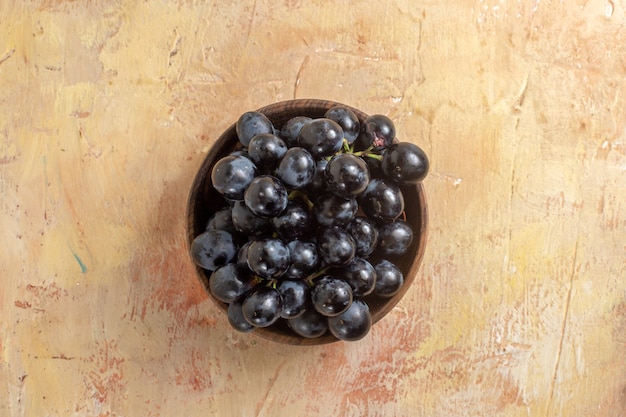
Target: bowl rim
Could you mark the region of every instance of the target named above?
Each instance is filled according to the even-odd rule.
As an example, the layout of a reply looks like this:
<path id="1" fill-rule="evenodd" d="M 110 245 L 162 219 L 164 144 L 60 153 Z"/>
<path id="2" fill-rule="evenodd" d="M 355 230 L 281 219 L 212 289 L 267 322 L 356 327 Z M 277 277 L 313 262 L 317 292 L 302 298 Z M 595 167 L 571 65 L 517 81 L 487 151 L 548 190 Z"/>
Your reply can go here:
<path id="1" fill-rule="evenodd" d="M 209 272 L 195 264 L 190 254 L 191 243 L 198 234 L 197 219 L 200 206 L 199 200 L 204 198 L 209 192 L 207 188 L 210 184 L 210 174 L 212 167 L 220 156 L 224 156 L 239 146 L 236 134 L 236 119 L 212 144 L 195 175 L 187 199 L 186 242 L 188 255 L 196 272 L 196 279 L 200 280 L 209 299 L 223 312 L 227 312 L 227 304 L 215 299 L 208 290 L 208 278 Z M 419 217 L 417 223 L 420 229 L 413 232 L 419 237 L 411 244 L 416 246 L 414 258 L 404 275 L 405 282 L 400 292 L 393 297 L 381 301 L 382 308 L 376 310 L 372 315 L 372 326 L 385 317 L 401 300 L 412 285 L 421 266 L 426 248 L 429 221 L 428 208 L 423 182 L 400 188 L 404 192 L 408 190 L 415 190 L 419 210 L 415 215 Z M 362 121 L 368 114 L 349 105 L 334 101 L 319 99 L 294 99 L 276 102 L 259 108 L 255 111 L 265 114 L 276 126 L 281 126 L 290 118 L 297 115 L 317 115 L 314 117 L 322 117 L 325 111 L 335 106 L 345 106 L 352 110 L 358 117 Z M 283 331 L 279 333 L 275 328 L 256 328 L 253 333 L 265 339 L 284 344 L 297 345 L 322 345 L 340 341 L 328 331 L 323 336 L 316 338 L 306 338 L 299 336 L 292 332 Z"/>

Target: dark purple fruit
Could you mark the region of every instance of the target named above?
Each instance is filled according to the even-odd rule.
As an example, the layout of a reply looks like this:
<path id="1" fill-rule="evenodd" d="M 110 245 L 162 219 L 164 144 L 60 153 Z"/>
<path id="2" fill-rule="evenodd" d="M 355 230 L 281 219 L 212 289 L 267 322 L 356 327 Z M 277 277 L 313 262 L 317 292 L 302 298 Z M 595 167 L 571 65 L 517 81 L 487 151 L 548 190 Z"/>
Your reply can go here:
<path id="1" fill-rule="evenodd" d="M 345 106 L 334 106 L 325 113 L 324 117 L 332 120 L 338 123 L 342 128 L 344 133 L 344 137 L 350 144 L 354 142 L 358 135 L 360 130 L 360 123 L 358 118 L 354 112 Z"/>
<path id="2" fill-rule="evenodd" d="M 245 320 L 252 325 L 256 327 L 267 327 L 275 323 L 280 317 L 282 306 L 282 299 L 278 290 L 271 287 L 263 286 L 252 291 L 243 299 L 242 306 L 242 313 Z"/>
<path id="3" fill-rule="evenodd" d="M 294 147 L 286 151 L 280 162 L 276 171 L 276 175 L 289 189 L 302 189 L 309 185 L 314 179 L 316 167 L 316 163 L 310 153 L 305 149 L 301 147 Z"/>
<path id="4" fill-rule="evenodd" d="M 234 329 L 240 332 L 247 333 L 253 331 L 255 327 L 252 325 L 244 318 L 242 308 L 242 298 L 229 304 L 227 310 L 227 315 L 229 323 Z"/>
<path id="5" fill-rule="evenodd" d="M 402 288 L 404 281 L 404 277 L 402 271 L 393 263 L 387 260 L 382 260 L 374 266 L 377 277 L 375 287 L 373 294 L 382 297 L 391 297 L 397 294 Z"/>
<path id="6" fill-rule="evenodd" d="M 344 341 L 354 341 L 359 340 L 366 336 L 372 325 L 372 320 L 368 304 L 362 300 L 358 299 L 353 301 L 347 310 L 341 314 L 328 319 L 328 326 L 331 333 L 337 338 Z"/>
<path id="7" fill-rule="evenodd" d="M 315 200 L 313 208 L 313 214 L 318 224 L 325 226 L 341 226 L 346 224 L 354 218 L 358 210 L 358 201 L 354 198 L 344 198 L 329 192 L 327 192 L 322 194 Z"/>
<path id="8" fill-rule="evenodd" d="M 311 292 L 311 301 L 316 311 L 325 316 L 330 317 L 338 315 L 345 311 L 349 307 L 353 300 L 353 296 L 351 288 L 348 283 L 338 278 L 330 276 L 326 276 L 317 280 L 313 286 Z"/>
<path id="9" fill-rule="evenodd" d="M 350 285 L 354 297 L 359 297 L 367 295 L 373 292 L 376 282 L 377 276 L 374 268 L 369 261 L 362 258 L 355 257 L 346 265 L 332 270 L 331 273 L 339 277 Z"/>
<path id="10" fill-rule="evenodd" d="M 228 263 L 236 256 L 238 249 L 231 234 L 225 231 L 219 230 L 210 230 L 202 233 L 195 238 L 191 244 L 190 251 L 192 258 L 197 265 L 207 270 L 212 271 L 223 265 Z"/>
<path id="11" fill-rule="evenodd" d="M 336 195 L 345 198 L 354 198 L 364 191 L 369 183 L 370 179 L 369 170 L 365 161 L 361 158 L 352 154 L 340 154 L 331 158 L 325 169 L 326 188 Z"/>
<path id="12" fill-rule="evenodd" d="M 312 242 L 301 240 L 293 240 L 287 244 L 290 254 L 290 266 L 283 276 L 284 278 L 295 279 L 303 279 L 317 270 L 321 262 L 319 253 L 316 245 Z"/>
<path id="13" fill-rule="evenodd" d="M 404 210 L 404 198 L 400 188 L 389 180 L 383 179 L 372 179 L 364 192 L 359 196 L 359 200 L 361 208 L 366 215 L 375 221 L 381 223 L 389 222 L 394 220 L 400 216 Z"/>
<path id="14" fill-rule="evenodd" d="M 395 138 L 396 132 L 393 122 L 386 115 L 375 114 L 367 117 L 361 124 L 361 129 L 358 137 L 355 142 L 355 149 L 360 150 L 364 150 L 370 148 L 374 150 L 380 150 L 385 148 L 392 144 Z"/>
<path id="15" fill-rule="evenodd" d="M 243 113 L 236 123 L 236 131 L 239 141 L 243 146 L 247 147 L 252 138 L 257 135 L 263 133 L 274 133 L 274 128 L 272 123 L 264 114 L 254 111 Z"/>
<path id="16" fill-rule="evenodd" d="M 247 187 L 257 174 L 257 166 L 249 159 L 243 156 L 229 155 L 218 160 L 211 170 L 211 181 L 214 188 L 228 200 L 237 201 L 243 200 L 244 193 Z"/>
<path id="17" fill-rule="evenodd" d="M 340 125 L 330 119 L 322 118 L 313 120 L 302 127 L 298 140 L 299 146 L 306 148 L 314 158 L 319 158 L 332 155 L 341 149 L 343 142 L 344 133 Z"/>
<path id="18" fill-rule="evenodd" d="M 261 175 L 256 177 L 251 181 L 244 194 L 244 200 L 246 205 L 252 213 L 259 217 L 265 218 L 269 218 L 277 216 L 286 208 L 288 201 L 287 191 L 285 187 L 278 178 L 268 175 Z"/>
<path id="19" fill-rule="evenodd" d="M 310 232 L 313 219 L 306 203 L 299 198 L 289 199 L 285 209 L 278 215 L 272 218 L 271 219 L 272 226 L 279 237 L 287 241 L 301 237 Z"/>
<path id="20" fill-rule="evenodd" d="M 382 160 L 381 167 L 386 177 L 399 184 L 403 184 L 416 183 L 422 181 L 427 175 L 429 168 L 429 161 L 426 154 L 421 148 L 414 144 L 409 142 L 400 142 L 395 144 L 390 145 L 386 150 Z"/>
<path id="21" fill-rule="evenodd" d="M 328 328 L 327 323 L 327 317 L 319 314 L 315 309 L 311 308 L 306 310 L 303 314 L 295 318 L 288 320 L 288 326 L 298 335 L 305 338 L 316 338 L 320 337 L 326 333 Z"/>
<path id="22" fill-rule="evenodd" d="M 280 134 L 283 139 L 287 144 L 289 148 L 293 147 L 298 146 L 298 138 L 301 130 L 303 126 L 312 120 L 310 117 L 304 116 L 295 116 L 286 122 L 281 129 Z"/>
<path id="23" fill-rule="evenodd" d="M 275 168 L 287 151 L 287 146 L 283 140 L 277 136 L 270 133 L 262 133 L 253 137 L 250 142 L 248 148 L 248 153 L 250 157 L 257 166 L 267 171 Z"/>
<path id="24" fill-rule="evenodd" d="M 228 303 L 234 302 L 253 288 L 255 283 L 247 268 L 242 268 L 234 263 L 228 263 L 216 269 L 211 275 L 209 279 L 209 289 L 211 294 L 217 299 L 223 302 Z"/>
<path id="25" fill-rule="evenodd" d="M 339 227 L 329 227 L 321 230 L 317 237 L 318 250 L 324 263 L 328 265 L 344 265 L 351 261 L 354 257 L 356 252 L 356 246 L 352 237 L 343 229 Z"/>
<path id="26" fill-rule="evenodd" d="M 379 228 L 379 241 L 377 247 L 377 252 L 383 256 L 399 256 L 405 254 L 413 241 L 413 232 L 409 224 L 401 220 L 398 220 L 392 223 L 386 224 Z"/>
<path id="27" fill-rule="evenodd" d="M 271 238 L 265 238 L 258 240 L 252 241 L 248 248 L 247 255 L 248 266 L 252 272 L 263 278 L 270 279 L 280 278 L 286 272 L 290 265 L 290 255 L 288 247 L 279 239 Z"/>
<path id="28" fill-rule="evenodd" d="M 378 240 L 378 228 L 374 222 L 368 218 L 363 216 L 356 216 L 345 228 L 355 241 L 356 247 L 356 256 L 363 257 L 369 256 L 375 250 Z"/>
<path id="29" fill-rule="evenodd" d="M 305 281 L 299 280 L 282 280 L 276 288 L 280 293 L 283 303 L 281 311 L 281 317 L 288 319 L 294 318 L 304 313 L 305 309 L 310 303 L 310 286 Z"/>

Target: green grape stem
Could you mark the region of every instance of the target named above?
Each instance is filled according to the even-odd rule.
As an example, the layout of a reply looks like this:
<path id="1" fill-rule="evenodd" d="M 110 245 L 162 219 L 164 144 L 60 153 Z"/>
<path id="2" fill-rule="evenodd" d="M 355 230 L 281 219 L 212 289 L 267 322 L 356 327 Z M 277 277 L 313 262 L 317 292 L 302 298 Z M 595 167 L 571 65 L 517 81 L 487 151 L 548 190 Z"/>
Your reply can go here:
<path id="1" fill-rule="evenodd" d="M 292 190 L 288 195 L 288 199 L 292 200 L 296 198 L 298 198 L 305 202 L 305 203 L 309 209 L 313 208 L 314 204 L 308 197 L 305 193 L 299 190 Z"/>
<path id="2" fill-rule="evenodd" d="M 317 278 L 326 274 L 330 268 L 331 267 L 325 267 L 306 277 L 305 280 L 309 286 L 313 286 L 314 280 Z"/>
<path id="3" fill-rule="evenodd" d="M 343 148 L 344 152 L 351 153 L 352 153 L 352 150 L 349 143 L 347 139 L 344 138 L 343 141 Z"/>
<path id="4" fill-rule="evenodd" d="M 384 156 L 376 153 L 371 152 L 369 153 L 365 153 L 363 156 L 375 159 L 379 161 L 382 161 L 383 157 Z"/>
<path id="5" fill-rule="evenodd" d="M 354 151 L 354 144 L 350 145 L 345 137 L 343 140 L 341 149 L 340 149 L 332 155 L 325 157 L 326 160 L 329 161 L 335 156 L 346 153 L 355 155 L 355 156 L 372 158 L 378 160 L 382 162 L 383 156 L 375 151 L 374 150 L 374 145 L 371 145 L 366 149 L 362 151 Z"/>

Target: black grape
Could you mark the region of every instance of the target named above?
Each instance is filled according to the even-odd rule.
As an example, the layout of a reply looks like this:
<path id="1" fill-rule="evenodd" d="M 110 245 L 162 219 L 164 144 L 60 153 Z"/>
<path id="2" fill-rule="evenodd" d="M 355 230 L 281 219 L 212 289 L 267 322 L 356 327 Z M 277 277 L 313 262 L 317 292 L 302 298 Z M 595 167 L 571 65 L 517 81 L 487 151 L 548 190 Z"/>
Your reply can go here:
<path id="1" fill-rule="evenodd" d="M 316 163 L 311 154 L 305 148 L 299 147 L 293 147 L 286 151 L 280 162 L 276 171 L 276 175 L 288 188 L 295 189 L 301 189 L 307 187 L 314 179 L 316 167 Z"/>
<path id="2" fill-rule="evenodd" d="M 328 327 L 331 333 L 340 340 L 349 341 L 354 341 L 359 340 L 366 336 L 371 328 L 372 324 L 372 320 L 368 304 L 362 300 L 358 299 L 353 301 L 347 310 L 341 314 L 328 319 Z"/>
<path id="3" fill-rule="evenodd" d="M 340 150 L 342 146 L 344 133 L 340 125 L 330 119 L 322 118 L 313 120 L 302 127 L 298 140 L 298 144 L 308 150 L 314 158 L 329 156 Z"/>
<path id="4" fill-rule="evenodd" d="M 360 130 L 360 123 L 358 118 L 354 112 L 345 106 L 334 106 L 325 113 L 324 117 L 332 120 L 338 123 L 342 128 L 344 133 L 344 137 L 350 144 L 354 142 L 358 135 Z"/>
<path id="5" fill-rule="evenodd" d="M 261 175 L 254 178 L 246 189 L 244 196 L 245 203 L 252 213 L 259 217 L 266 218 L 274 217 L 281 213 L 286 208 L 288 201 L 288 197 L 286 188 L 279 179 L 270 175 Z"/>
<path id="6" fill-rule="evenodd" d="M 288 320 L 288 326 L 298 335 L 305 338 L 316 338 L 320 337 L 326 333 L 328 328 L 327 321 L 327 317 L 319 314 L 315 309 L 311 308 L 304 311 L 304 313 L 295 318 Z"/>
<path id="7" fill-rule="evenodd" d="M 290 255 L 288 247 L 279 239 L 271 238 L 266 238 L 254 241 L 248 246 L 247 255 L 248 267 L 257 275 L 263 278 L 272 279 L 279 278 L 286 272 L 290 265 Z"/>
<path id="8" fill-rule="evenodd" d="M 333 193 L 344 198 L 352 198 L 357 196 L 365 190 L 369 183 L 370 179 L 369 169 L 365 161 L 361 158 L 352 154 L 340 154 L 331 158 L 327 164 L 325 170 L 326 187 Z"/>
<path id="9" fill-rule="evenodd" d="M 386 150 L 382 160 L 381 167 L 386 177 L 400 184 L 416 183 L 422 181 L 427 175 L 429 168 L 429 161 L 426 154 L 421 148 L 414 144 L 409 142 L 400 142 L 390 145 Z"/>
<path id="10" fill-rule="evenodd" d="M 247 147 L 251 139 L 258 134 L 265 133 L 274 133 L 274 127 L 271 121 L 262 113 L 254 111 L 250 111 L 241 115 L 237 121 L 235 126 L 237 135 L 240 142 L 243 146 Z"/>
<path id="11" fill-rule="evenodd" d="M 242 306 L 242 298 L 229 304 L 227 310 L 227 315 L 229 323 L 234 329 L 240 332 L 247 333 L 253 331 L 255 327 L 246 320 L 243 315 Z"/>
<path id="12" fill-rule="evenodd" d="M 202 233 L 195 238 L 191 243 L 190 252 L 195 263 L 201 267 L 207 270 L 213 271 L 220 266 L 230 262 L 236 256 L 238 249 L 231 234 L 222 230 L 210 230 Z"/>
<path id="13" fill-rule="evenodd" d="M 359 203 L 364 213 L 373 220 L 384 223 L 394 220 L 400 216 L 404 210 L 404 198 L 400 188 L 389 180 L 381 179 L 372 179 L 366 189 L 359 197 Z"/>
<path id="14" fill-rule="evenodd" d="M 240 267 L 234 263 L 228 263 L 216 269 L 211 275 L 209 279 L 209 286 L 211 294 L 220 301 L 227 303 L 231 303 L 245 294 L 254 287 L 254 282 L 248 270 Z"/>
<path id="15" fill-rule="evenodd" d="M 391 297 L 397 294 L 403 286 L 404 278 L 402 271 L 393 263 L 388 260 L 383 259 L 374 266 L 377 277 L 375 287 L 373 294 L 382 297 Z"/>
<path id="16" fill-rule="evenodd" d="M 353 295 L 350 285 L 344 281 L 338 278 L 330 276 L 326 276 L 317 280 L 313 286 L 311 292 L 311 301 L 316 311 L 325 316 L 330 317 L 338 315 L 345 311 L 349 307 L 353 300 Z"/>
<path id="17" fill-rule="evenodd" d="M 211 170 L 211 180 L 214 188 L 227 199 L 234 201 L 238 201 L 243 200 L 244 193 L 247 187 L 252 181 L 258 173 L 256 165 L 249 159 L 243 156 L 229 155 L 218 160 Z"/>
<path id="18" fill-rule="evenodd" d="M 277 289 L 281 296 L 283 303 L 281 311 L 281 317 L 288 319 L 297 317 L 302 314 L 310 303 L 310 286 L 305 281 L 299 280 L 283 280 L 278 284 Z"/>
<path id="19" fill-rule="evenodd" d="M 392 223 L 386 224 L 379 228 L 379 241 L 377 247 L 377 252 L 383 256 L 387 256 L 392 255 L 397 256 L 405 254 L 413 241 L 413 232 L 409 224 L 401 220 L 398 220 Z"/>
<path id="20" fill-rule="evenodd" d="M 263 286 L 252 291 L 243 299 L 242 306 L 242 313 L 245 320 L 252 325 L 256 327 L 268 327 L 277 321 L 280 317 L 282 306 L 282 299 L 278 290 L 271 287 Z"/>

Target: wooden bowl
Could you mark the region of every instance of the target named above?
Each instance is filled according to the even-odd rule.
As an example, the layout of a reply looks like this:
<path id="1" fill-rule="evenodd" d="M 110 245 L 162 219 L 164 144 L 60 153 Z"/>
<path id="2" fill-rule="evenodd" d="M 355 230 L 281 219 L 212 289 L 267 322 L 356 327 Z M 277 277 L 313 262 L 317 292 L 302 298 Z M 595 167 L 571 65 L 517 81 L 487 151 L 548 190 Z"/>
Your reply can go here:
<path id="1" fill-rule="evenodd" d="M 412 227 L 415 237 L 407 254 L 392 261 L 403 271 L 405 281 L 401 291 L 391 298 L 368 298 L 373 325 L 382 319 L 402 298 L 410 287 L 415 278 L 424 254 L 427 235 L 427 205 L 423 185 L 419 183 L 415 185 L 401 187 L 405 201 L 406 220 Z M 187 210 L 187 234 L 188 248 L 196 236 L 203 232 L 209 219 L 218 208 L 216 204 L 222 198 L 211 185 L 210 175 L 213 166 L 221 157 L 240 147 L 234 122 L 217 140 L 208 153 L 194 179 L 189 196 Z M 269 118 L 278 130 L 285 122 L 293 117 L 302 115 L 314 118 L 322 117 L 329 108 L 342 103 L 313 99 L 297 99 L 272 104 L 257 110 Z M 280 343 L 299 345 L 318 345 L 339 341 L 329 332 L 319 338 L 309 339 L 299 336 L 289 329 L 286 324 L 282 323 L 266 328 L 256 328 L 253 333 Z M 196 266 L 197 274 L 209 296 L 223 313 L 227 313 L 227 304 L 215 299 L 210 293 L 208 284 L 210 272 Z M 348 105 L 362 122 L 366 118 L 367 114 Z M 371 331 L 375 331 L 374 325 Z"/>

